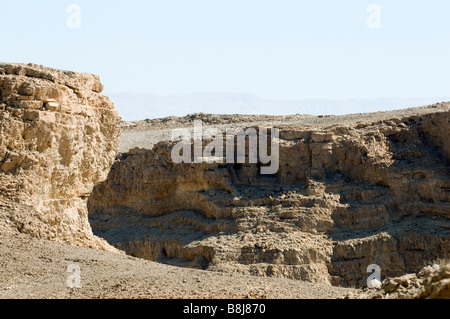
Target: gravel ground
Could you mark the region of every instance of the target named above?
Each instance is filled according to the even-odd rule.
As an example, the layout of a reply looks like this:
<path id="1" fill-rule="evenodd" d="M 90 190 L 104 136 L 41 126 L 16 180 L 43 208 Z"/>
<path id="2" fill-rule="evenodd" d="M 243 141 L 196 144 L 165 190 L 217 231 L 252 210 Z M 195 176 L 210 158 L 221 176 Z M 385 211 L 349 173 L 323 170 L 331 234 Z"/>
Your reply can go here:
<path id="1" fill-rule="evenodd" d="M 281 127 L 287 125 L 298 125 L 306 128 L 323 129 L 335 126 L 345 126 L 355 124 L 363 124 L 370 123 L 397 118 L 401 118 L 413 116 L 418 116 L 426 113 L 441 112 L 450 110 L 450 103 L 439 103 L 428 106 L 383 112 L 369 113 L 363 113 L 335 116 L 316 116 L 306 115 L 276 116 L 248 115 L 244 116 L 238 115 L 227 115 L 199 114 L 189 115 L 185 117 L 171 117 L 160 119 L 155 119 L 133 122 L 122 122 L 122 133 L 119 148 L 119 152 L 125 152 L 136 147 L 151 149 L 153 145 L 161 141 L 170 141 L 172 138 L 172 131 L 176 128 L 192 128 L 194 124 L 194 120 L 202 120 L 205 127 L 214 127 L 224 130 L 228 128 L 236 128 L 247 127 L 256 125 L 274 127 Z"/>
<path id="2" fill-rule="evenodd" d="M 7 299 L 155 299 L 325 299 L 333 299 L 342 298 L 348 293 L 357 291 L 353 289 L 335 287 L 280 278 L 267 278 L 243 275 L 218 273 L 193 269 L 180 268 L 152 262 L 125 255 L 72 246 L 33 238 L 20 234 L 0 234 L 0 299 Z M 79 266 L 81 288 L 69 288 L 66 283 L 77 283 L 71 280 L 75 273 L 66 272 L 70 265 Z"/>

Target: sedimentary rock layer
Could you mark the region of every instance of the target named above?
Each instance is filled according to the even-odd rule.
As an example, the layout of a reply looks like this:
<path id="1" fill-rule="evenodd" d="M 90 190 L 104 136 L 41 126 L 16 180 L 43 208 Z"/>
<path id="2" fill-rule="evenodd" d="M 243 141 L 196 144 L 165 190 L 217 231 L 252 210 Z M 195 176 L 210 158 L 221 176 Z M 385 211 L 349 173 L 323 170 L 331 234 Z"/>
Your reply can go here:
<path id="1" fill-rule="evenodd" d="M 101 93 L 103 87 L 99 80 L 98 76 L 58 70 L 31 64 L 10 64 L 0 63 L 0 228 L 2 232 L 11 231 L 19 231 L 37 237 L 84 246 L 106 249 L 114 249 L 103 240 L 93 235 L 88 220 L 86 205 L 87 199 L 96 184 L 106 179 L 110 167 L 117 153 L 120 117 L 109 99 Z"/>
<path id="2" fill-rule="evenodd" d="M 428 260 L 448 257 L 450 250 L 450 145 L 449 104 L 435 105 L 421 116 L 391 117 L 388 112 L 383 120 L 318 128 L 289 125 L 280 127 L 280 168 L 276 175 L 260 175 L 260 164 L 173 164 L 171 150 L 175 143 L 161 142 L 150 150 L 138 148 L 118 156 L 106 181 L 96 187 L 89 201 L 90 220 L 95 233 L 129 254 L 176 265 L 222 271 L 248 273 L 263 276 L 275 276 L 342 285 L 364 286 L 369 274 L 365 271 L 370 264 L 379 264 L 383 278 L 420 270 Z"/>

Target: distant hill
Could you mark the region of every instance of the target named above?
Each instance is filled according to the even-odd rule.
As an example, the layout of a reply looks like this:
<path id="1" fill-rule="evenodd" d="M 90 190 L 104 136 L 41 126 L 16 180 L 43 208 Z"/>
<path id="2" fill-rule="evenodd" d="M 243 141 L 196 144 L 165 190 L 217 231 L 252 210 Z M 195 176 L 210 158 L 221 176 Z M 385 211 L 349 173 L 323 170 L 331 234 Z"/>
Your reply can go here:
<path id="1" fill-rule="evenodd" d="M 321 115 L 340 115 L 354 113 L 362 113 L 391 110 L 428 105 L 438 102 L 450 101 L 450 97 L 430 98 L 394 98 L 338 100 L 326 99 L 278 100 L 264 99 L 252 94 L 232 93 L 204 93 L 168 96 L 145 93 L 106 93 L 114 103 L 124 121 L 133 121 L 171 116 L 183 116 L 194 113 L 227 114 L 282 115 L 300 114 Z"/>

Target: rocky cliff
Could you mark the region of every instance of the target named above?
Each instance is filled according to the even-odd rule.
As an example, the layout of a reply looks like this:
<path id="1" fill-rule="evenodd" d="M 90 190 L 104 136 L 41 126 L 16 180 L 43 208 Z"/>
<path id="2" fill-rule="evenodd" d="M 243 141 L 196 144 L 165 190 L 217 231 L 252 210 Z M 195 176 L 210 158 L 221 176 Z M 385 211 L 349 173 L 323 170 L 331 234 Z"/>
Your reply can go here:
<path id="1" fill-rule="evenodd" d="M 247 273 L 262 276 L 274 276 L 341 285 L 365 286 L 367 276 L 367 266 L 374 263 L 380 265 L 383 278 L 418 271 L 428 262 L 438 258 L 448 258 L 450 251 L 450 104 L 442 103 L 425 108 L 417 115 L 404 115 L 400 112 L 365 117 L 363 121 L 325 126 L 289 125 L 277 126 L 280 130 L 280 167 L 276 175 L 260 175 L 260 164 L 175 164 L 170 157 L 174 142 L 162 142 L 149 149 L 136 148 L 118 156 L 105 182 L 96 186 L 88 203 L 90 221 L 96 235 L 132 255 L 175 265 L 221 271 Z"/>
<path id="2" fill-rule="evenodd" d="M 53 69 L 31 64 L 10 64 L 0 63 L 0 232 L 19 231 L 37 237 L 83 246 L 115 250 L 103 240 L 93 235 L 89 224 L 86 203 L 94 185 L 106 179 L 110 167 L 116 155 L 120 133 L 118 113 L 108 98 L 101 94 L 103 87 L 97 76 Z"/>

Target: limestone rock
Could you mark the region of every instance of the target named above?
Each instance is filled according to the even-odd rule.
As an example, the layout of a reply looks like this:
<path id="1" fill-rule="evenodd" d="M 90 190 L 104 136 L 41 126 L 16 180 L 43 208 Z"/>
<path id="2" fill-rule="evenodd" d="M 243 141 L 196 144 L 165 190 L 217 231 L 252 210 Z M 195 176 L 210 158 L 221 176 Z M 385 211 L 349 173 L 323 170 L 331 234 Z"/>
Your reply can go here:
<path id="1" fill-rule="evenodd" d="M 110 167 L 116 155 L 120 131 L 119 126 L 120 118 L 113 105 L 107 97 L 101 94 L 103 87 L 97 76 L 53 69 L 31 64 L 12 64 L 0 63 L 0 231 L 19 231 L 37 237 L 83 246 L 115 250 L 103 240 L 93 235 L 88 220 L 86 205 L 87 199 L 95 185 L 106 179 Z"/>
<path id="2" fill-rule="evenodd" d="M 389 278 L 385 279 L 379 288 L 374 291 L 364 291 L 357 293 L 351 293 L 345 298 L 374 299 L 450 299 L 450 263 L 445 264 L 438 269 L 430 266 L 426 266 L 417 273 L 407 274 L 399 277 Z"/>
<path id="3" fill-rule="evenodd" d="M 88 202 L 89 216 L 95 234 L 132 255 L 171 264 L 219 271 L 248 273 L 261 276 L 275 276 L 348 286 L 365 287 L 368 275 L 365 271 L 370 264 L 379 264 L 383 278 L 419 271 L 426 260 L 449 257 L 450 249 L 450 120 L 450 105 L 445 103 L 427 108 L 418 116 L 393 117 L 388 111 L 373 122 L 369 116 L 364 122 L 316 127 L 294 124 L 279 126 L 280 130 L 280 168 L 277 174 L 269 176 L 259 174 L 259 164 L 174 164 L 170 155 L 175 142 L 160 142 L 151 149 L 136 148 L 118 156 L 106 181 L 96 186 Z"/>

